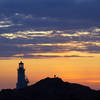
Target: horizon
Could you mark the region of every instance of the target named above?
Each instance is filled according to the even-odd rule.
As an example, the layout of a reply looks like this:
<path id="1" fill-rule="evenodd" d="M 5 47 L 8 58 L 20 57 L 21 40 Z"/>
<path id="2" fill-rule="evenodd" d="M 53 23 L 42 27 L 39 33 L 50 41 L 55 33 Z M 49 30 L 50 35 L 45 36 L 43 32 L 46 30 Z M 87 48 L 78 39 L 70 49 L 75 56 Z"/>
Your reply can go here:
<path id="1" fill-rule="evenodd" d="M 67 81 L 81 84 L 86 85 L 94 89 L 100 89 L 100 60 L 99 62 L 100 56 L 100 12 L 99 14 L 100 6 L 100 0 L 0 0 L 0 89 L 7 88 L 15 88 L 17 79 L 17 70 L 19 61 L 22 60 L 25 64 L 26 73 L 30 80 L 30 84 L 34 83 L 43 78 L 47 76 L 51 77 L 55 74 L 60 77 L 65 81 Z"/>
<path id="2" fill-rule="evenodd" d="M 92 77 L 96 74 L 95 73 L 97 74 L 97 72 L 89 70 L 85 65 L 86 65 L 85 63 L 82 67 L 81 65 L 82 69 L 79 67 L 74 65 L 76 64 L 77 65 L 80 63 L 76 62 L 75 63 L 74 62 L 70 68 L 67 66 L 63 66 L 62 68 L 62 62 L 63 64 L 63 65 L 67 65 L 73 62 L 68 63 L 70 62 L 65 62 L 64 64 L 64 62 L 66 59 L 61 60 L 63 58 L 54 58 L 47 59 L 43 58 L 45 59 L 40 60 L 42 59 L 31 59 L 33 60 L 28 59 L 24 59 L 21 61 L 23 61 L 26 72 L 26 76 L 27 76 L 30 82 L 29 85 L 31 85 L 35 83 L 44 78 L 49 77 L 53 77 L 54 75 L 58 75 L 56 76 L 62 78 L 63 81 L 73 83 L 81 84 L 89 87 L 93 89 L 99 90 L 100 88 L 99 81 L 96 79 L 99 79 L 99 74 L 98 72 L 98 76 Z M 0 90 L 3 89 L 12 88 L 10 89 L 16 88 L 17 78 L 18 74 L 17 76 L 17 70 L 19 65 L 18 65 L 20 61 L 19 59 L 15 60 L 17 59 L 13 60 L 12 59 L 10 60 L 2 60 L 1 66 L 6 65 L 5 67 L 8 69 L 3 68 L 0 72 L 0 77 L 4 77 L 2 79 L 2 83 L 0 80 Z M 4 73 L 5 73 L 8 72 L 9 74 L 4 75 Z M 76 58 L 73 58 L 74 61 L 75 59 L 77 60 Z M 73 59 L 67 59 L 67 60 L 71 60 Z M 8 62 L 7 64 L 3 62 Z M 78 68 L 78 70 L 76 69 L 74 68 Z M 91 62 L 91 57 L 90 60 Z M 92 69 L 93 70 L 94 66 Z M 51 59 L 51 61 L 49 60 Z M 56 59 L 56 63 L 55 61 Z M 84 68 L 84 72 L 83 70 Z M 87 69 L 87 73 L 86 71 Z M 73 75 L 72 73 L 73 71 Z M 98 69 L 98 66 L 97 67 Z"/>

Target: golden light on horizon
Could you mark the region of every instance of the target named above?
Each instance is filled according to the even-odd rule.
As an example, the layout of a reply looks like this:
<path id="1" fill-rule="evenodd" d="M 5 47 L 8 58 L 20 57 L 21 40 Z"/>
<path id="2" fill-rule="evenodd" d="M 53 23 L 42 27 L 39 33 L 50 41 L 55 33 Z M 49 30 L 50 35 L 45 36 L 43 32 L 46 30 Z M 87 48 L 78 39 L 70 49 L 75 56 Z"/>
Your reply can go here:
<path id="1" fill-rule="evenodd" d="M 26 74 L 29 78 L 30 82 L 30 84 L 32 84 L 46 77 L 53 77 L 54 73 L 55 74 L 59 77 L 60 77 L 65 81 L 71 82 L 78 83 L 90 86 L 95 89 L 100 89 L 100 87 L 95 85 L 95 86 L 93 85 L 99 83 L 100 72 L 99 69 L 100 62 L 99 61 L 100 55 L 94 57 L 74 57 L 72 58 L 68 57 L 52 58 L 34 59 L 23 59 L 24 65 L 25 63 Z M 2 81 L 0 83 L 0 89 L 3 88 L 14 88 L 16 85 L 17 72 L 18 64 L 20 60 L 21 59 L 12 59 L 10 60 L 0 60 L 0 66 L 2 66 L 0 72 L 0 79 L 2 79 Z M 9 85 L 8 83 L 9 80 Z"/>

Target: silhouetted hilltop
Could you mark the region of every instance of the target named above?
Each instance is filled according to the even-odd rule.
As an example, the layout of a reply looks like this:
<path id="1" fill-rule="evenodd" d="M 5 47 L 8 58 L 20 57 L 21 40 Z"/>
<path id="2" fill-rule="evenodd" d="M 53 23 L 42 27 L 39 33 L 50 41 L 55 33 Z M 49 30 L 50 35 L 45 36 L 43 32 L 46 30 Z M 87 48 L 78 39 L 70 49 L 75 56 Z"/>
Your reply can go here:
<path id="1" fill-rule="evenodd" d="M 0 93 L 0 100 L 100 100 L 100 91 L 93 90 L 86 86 L 80 85 L 81 84 L 76 84 L 65 82 L 61 79 L 59 78 L 46 78 L 42 80 L 41 80 L 35 84 L 23 89 L 15 90 L 17 89 L 12 90 L 8 89 L 9 90 L 2 90 Z"/>

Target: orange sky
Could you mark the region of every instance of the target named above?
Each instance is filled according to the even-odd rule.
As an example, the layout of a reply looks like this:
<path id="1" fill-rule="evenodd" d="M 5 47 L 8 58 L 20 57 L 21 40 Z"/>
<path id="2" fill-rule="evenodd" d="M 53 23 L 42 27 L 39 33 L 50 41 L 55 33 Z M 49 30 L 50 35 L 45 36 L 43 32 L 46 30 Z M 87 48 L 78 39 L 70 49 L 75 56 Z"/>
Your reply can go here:
<path id="1" fill-rule="evenodd" d="M 40 79 L 50 76 L 48 77 L 53 77 L 54 74 L 61 78 L 65 81 L 71 82 L 78 83 L 90 86 L 92 88 L 96 89 L 100 89 L 100 69 L 100 63 L 99 58 L 100 60 L 100 55 L 95 55 L 95 57 L 75 57 L 71 58 L 63 57 L 55 58 L 51 58 L 33 59 L 23 59 L 23 61 L 25 65 L 26 73 L 30 81 L 30 84 L 32 84 L 40 80 Z M 0 60 L 0 81 L 0 89 L 9 88 L 15 88 L 16 86 L 17 76 L 17 72 L 18 64 L 20 60 L 18 59 L 10 59 L 6 60 Z"/>
<path id="2" fill-rule="evenodd" d="M 25 65 L 26 73 L 30 81 L 30 85 L 38 81 L 43 78 L 48 77 L 53 77 L 55 73 L 57 76 L 61 78 L 65 81 L 83 84 L 89 86 L 94 89 L 100 89 L 100 33 L 100 15 L 98 12 L 100 8 L 99 4 L 100 0 L 25 0 L 0 0 L 0 14 L 0 89 L 9 88 L 15 88 L 17 80 L 17 72 L 18 64 L 22 58 Z"/>

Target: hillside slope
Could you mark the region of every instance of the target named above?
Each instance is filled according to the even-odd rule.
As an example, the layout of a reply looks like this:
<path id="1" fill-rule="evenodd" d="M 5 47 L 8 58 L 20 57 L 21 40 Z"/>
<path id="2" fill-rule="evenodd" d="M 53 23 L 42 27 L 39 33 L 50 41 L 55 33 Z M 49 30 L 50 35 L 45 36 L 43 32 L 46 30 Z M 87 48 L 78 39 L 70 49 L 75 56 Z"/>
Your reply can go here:
<path id="1" fill-rule="evenodd" d="M 11 90 L 2 90 L 0 93 L 0 100 L 100 100 L 100 93 L 99 91 L 93 90 L 88 87 L 78 84 L 76 84 L 65 82 L 61 79 L 59 78 L 46 78 L 41 80 L 35 84 L 23 89 L 15 90 L 17 89 Z"/>

